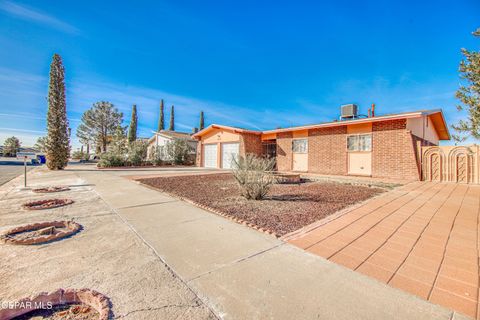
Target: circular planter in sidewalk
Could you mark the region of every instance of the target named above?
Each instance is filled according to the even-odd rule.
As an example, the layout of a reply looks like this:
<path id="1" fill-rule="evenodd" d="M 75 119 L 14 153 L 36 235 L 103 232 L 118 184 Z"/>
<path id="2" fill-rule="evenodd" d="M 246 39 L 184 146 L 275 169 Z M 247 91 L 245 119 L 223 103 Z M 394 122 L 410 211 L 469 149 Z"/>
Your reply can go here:
<path id="1" fill-rule="evenodd" d="M 50 187 L 36 188 L 32 189 L 33 192 L 38 193 L 54 193 L 58 192 L 69 191 L 70 189 L 69 187 L 63 186 L 52 186 Z"/>
<path id="2" fill-rule="evenodd" d="M 24 204 L 23 205 L 24 208 L 30 210 L 39 210 L 55 208 L 60 207 L 67 205 L 72 204 L 74 201 L 70 199 L 46 199 L 44 200 L 40 200 L 36 201 L 28 202 Z"/>
<path id="3" fill-rule="evenodd" d="M 25 225 L 11 229 L 1 235 L 0 236 L 0 241 L 4 243 L 20 245 L 31 245 L 44 243 L 61 239 L 72 235 L 78 232 L 83 227 L 79 224 L 72 221 L 52 221 L 50 222 L 44 222 Z"/>
<path id="4" fill-rule="evenodd" d="M 109 298 L 95 290 L 87 289 L 59 289 L 51 293 L 43 292 L 32 298 L 27 298 L 14 302 L 6 308 L 0 310 L 0 319 L 5 320 L 11 320 L 15 319 L 19 320 L 36 318 L 45 319 L 97 320 L 108 320 L 111 316 L 111 310 Z"/>

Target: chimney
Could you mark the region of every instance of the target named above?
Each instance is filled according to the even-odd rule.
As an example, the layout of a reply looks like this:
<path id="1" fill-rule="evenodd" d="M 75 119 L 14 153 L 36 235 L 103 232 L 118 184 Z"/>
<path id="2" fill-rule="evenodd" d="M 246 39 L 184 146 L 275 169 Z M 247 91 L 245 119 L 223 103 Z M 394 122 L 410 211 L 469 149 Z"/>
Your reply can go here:
<path id="1" fill-rule="evenodd" d="M 372 103 L 371 112 L 371 117 L 375 117 L 375 105 L 376 104 Z"/>

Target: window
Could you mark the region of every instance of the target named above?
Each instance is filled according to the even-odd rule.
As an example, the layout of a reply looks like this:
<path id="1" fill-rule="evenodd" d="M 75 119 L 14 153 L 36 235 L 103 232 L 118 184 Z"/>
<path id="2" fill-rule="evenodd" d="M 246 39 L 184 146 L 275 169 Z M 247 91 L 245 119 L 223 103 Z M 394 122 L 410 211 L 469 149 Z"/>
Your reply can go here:
<path id="1" fill-rule="evenodd" d="M 371 151 L 371 136 L 370 134 L 367 134 L 363 135 L 352 135 L 347 137 L 347 147 L 348 151 Z"/>
<path id="2" fill-rule="evenodd" d="M 294 139 L 296 140 L 292 140 L 292 149 L 293 153 L 307 153 L 308 151 L 308 146 L 307 139 Z"/>

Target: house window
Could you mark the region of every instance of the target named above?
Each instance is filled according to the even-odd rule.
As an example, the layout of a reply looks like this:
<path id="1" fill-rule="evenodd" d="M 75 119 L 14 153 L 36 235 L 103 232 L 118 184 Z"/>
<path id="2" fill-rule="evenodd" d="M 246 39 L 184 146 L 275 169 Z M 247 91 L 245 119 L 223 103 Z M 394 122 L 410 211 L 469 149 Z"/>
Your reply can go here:
<path id="1" fill-rule="evenodd" d="M 371 138 L 372 140 L 371 134 L 365 134 L 363 135 L 352 135 L 347 137 L 347 147 L 348 151 L 362 151 L 367 152 L 371 151 Z"/>
<path id="2" fill-rule="evenodd" d="M 308 146 L 307 139 L 294 139 L 296 140 L 292 140 L 292 149 L 293 153 L 307 153 L 308 151 Z"/>

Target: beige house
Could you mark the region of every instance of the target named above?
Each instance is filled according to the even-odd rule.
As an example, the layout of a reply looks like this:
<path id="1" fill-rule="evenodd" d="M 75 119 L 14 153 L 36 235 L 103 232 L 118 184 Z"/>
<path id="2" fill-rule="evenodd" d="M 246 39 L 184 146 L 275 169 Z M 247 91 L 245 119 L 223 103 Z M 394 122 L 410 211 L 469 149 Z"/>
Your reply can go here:
<path id="1" fill-rule="evenodd" d="M 162 130 L 163 131 L 154 132 L 154 134 L 148 141 L 147 157 L 150 158 L 155 148 L 161 147 L 165 147 L 169 143 L 177 139 L 181 139 L 185 140 L 189 143 L 192 148 L 192 156 L 196 155 L 196 150 L 197 144 L 196 140 L 192 138 L 190 133 L 180 132 L 176 131 Z M 164 154 L 161 159 L 168 161 L 168 156 Z M 161 151 L 164 148 L 160 148 Z"/>

